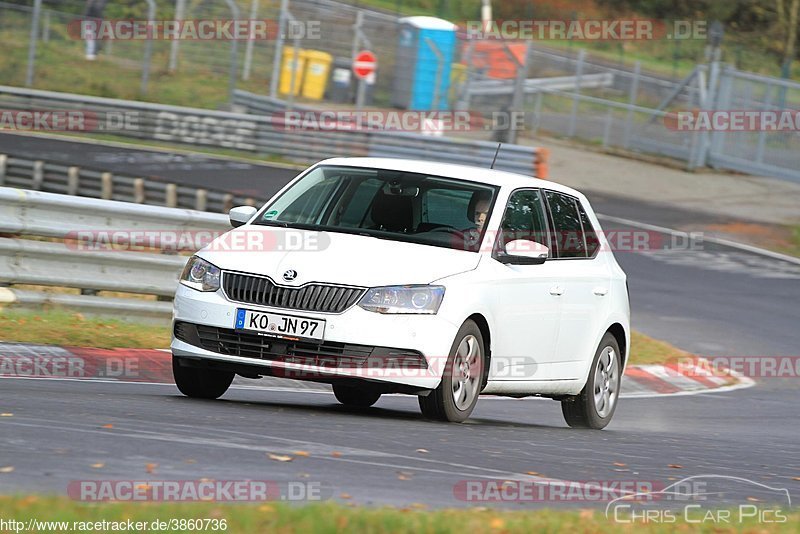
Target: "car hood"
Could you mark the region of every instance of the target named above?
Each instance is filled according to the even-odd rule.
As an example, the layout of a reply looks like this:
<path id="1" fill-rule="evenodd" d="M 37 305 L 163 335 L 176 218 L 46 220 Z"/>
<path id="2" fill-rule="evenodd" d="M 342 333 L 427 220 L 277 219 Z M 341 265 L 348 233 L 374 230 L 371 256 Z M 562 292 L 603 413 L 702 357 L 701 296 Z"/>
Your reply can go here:
<path id="1" fill-rule="evenodd" d="M 234 229 L 219 237 L 198 252 L 199 256 L 224 270 L 251 273 L 270 277 L 279 284 L 297 286 L 310 282 L 321 282 L 368 287 L 407 284 L 426 284 L 444 277 L 475 269 L 481 259 L 478 253 L 432 246 L 401 242 L 359 235 L 247 225 Z M 292 281 L 285 281 L 283 274 L 289 270 L 296 271 L 297 277 Z"/>

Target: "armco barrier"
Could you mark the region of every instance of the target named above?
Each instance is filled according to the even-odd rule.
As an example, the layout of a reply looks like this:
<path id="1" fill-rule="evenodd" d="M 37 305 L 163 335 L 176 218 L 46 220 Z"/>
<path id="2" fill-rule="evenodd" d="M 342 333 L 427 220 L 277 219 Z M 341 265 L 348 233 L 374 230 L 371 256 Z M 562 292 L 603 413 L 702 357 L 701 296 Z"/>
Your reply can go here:
<path id="1" fill-rule="evenodd" d="M 9 186 L 40 191 L 77 196 L 190 209 L 226 213 L 235 205 L 256 205 L 261 199 L 237 196 L 226 192 L 197 188 L 143 178 L 123 175 L 80 167 L 24 158 L 6 154 L 0 154 L 0 186 Z"/>
<path id="2" fill-rule="evenodd" d="M 453 163 L 468 163 L 475 161 L 468 156 L 496 144 L 482 141 L 470 141 L 448 138 L 437 138 L 437 152 L 429 149 L 432 137 L 410 133 L 379 130 L 357 131 L 316 131 L 287 129 L 277 114 L 268 110 L 281 111 L 282 102 L 274 99 L 264 100 L 264 107 L 258 110 L 262 115 L 225 112 L 38 90 L 0 86 L 0 109 L 15 110 L 76 110 L 96 115 L 98 122 L 90 121 L 91 126 L 106 133 L 145 140 L 231 149 L 278 156 L 305 163 L 338 156 L 364 156 L 385 152 L 385 147 L 403 145 L 402 157 Z M 495 168 L 531 176 L 534 171 L 535 147 L 507 145 L 500 151 Z M 265 97 L 237 91 L 237 98 L 245 98 L 250 104 Z M 481 159 L 479 165 L 486 165 L 491 159 Z M 105 117 L 112 117 L 112 125 L 105 122 Z M 132 118 L 121 115 L 132 111 Z"/>
<path id="3" fill-rule="evenodd" d="M 157 247 L 152 252 L 121 250 L 88 250 L 68 240 L 83 232 L 82 243 L 90 244 L 85 232 L 101 239 L 115 231 L 114 244 L 124 246 L 128 235 L 135 241 L 138 231 L 183 233 L 206 231 L 221 233 L 230 228 L 226 215 L 187 210 L 135 204 L 0 187 L 0 233 L 5 237 L 0 237 L 0 285 L 11 285 L 11 288 L 0 288 L 0 302 L 4 304 L 35 306 L 45 304 L 63 305 L 93 313 L 106 313 L 115 317 L 155 318 L 168 319 L 171 308 L 168 303 L 134 298 L 112 298 L 73 294 L 50 294 L 13 288 L 14 284 L 63 287 L 94 291 L 109 291 L 148 295 L 169 298 L 174 294 L 180 272 L 188 259 L 187 255 L 161 254 Z"/>

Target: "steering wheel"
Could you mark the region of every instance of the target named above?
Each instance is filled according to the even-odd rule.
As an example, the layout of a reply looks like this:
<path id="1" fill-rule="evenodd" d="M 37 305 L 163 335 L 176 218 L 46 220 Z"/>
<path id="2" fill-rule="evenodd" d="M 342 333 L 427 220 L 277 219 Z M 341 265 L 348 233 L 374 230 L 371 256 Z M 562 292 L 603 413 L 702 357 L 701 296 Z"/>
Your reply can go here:
<path id="1" fill-rule="evenodd" d="M 457 236 L 464 237 L 464 232 L 453 227 L 448 225 L 443 225 L 445 226 L 440 226 L 433 229 L 429 230 L 429 232 L 446 232 Z"/>

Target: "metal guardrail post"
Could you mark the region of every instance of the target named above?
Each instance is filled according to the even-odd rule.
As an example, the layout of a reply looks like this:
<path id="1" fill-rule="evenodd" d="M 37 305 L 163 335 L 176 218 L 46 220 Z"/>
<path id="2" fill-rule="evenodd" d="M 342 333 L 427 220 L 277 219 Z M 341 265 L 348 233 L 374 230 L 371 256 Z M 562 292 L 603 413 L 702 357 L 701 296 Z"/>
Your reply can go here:
<path id="1" fill-rule="evenodd" d="M 165 192 L 166 199 L 165 203 L 167 207 L 177 207 L 177 187 L 175 183 L 166 184 Z"/>
<path id="2" fill-rule="evenodd" d="M 142 204 L 146 202 L 145 181 L 143 178 L 136 178 L 133 183 L 134 193 L 134 202 Z"/>
<path id="3" fill-rule="evenodd" d="M 33 165 L 32 180 L 32 189 L 37 190 L 41 190 L 44 180 L 44 161 L 35 161 Z"/>
<path id="4" fill-rule="evenodd" d="M 0 186 L 4 185 L 5 181 L 6 174 L 7 168 L 8 156 L 4 154 L 0 154 Z"/>
<path id="5" fill-rule="evenodd" d="M 79 177 L 80 169 L 76 166 L 70 166 L 67 171 L 67 194 L 73 196 L 78 195 L 80 178 Z"/>
<path id="6" fill-rule="evenodd" d="M 226 213 L 230 211 L 233 207 L 233 203 L 234 199 L 232 194 L 227 193 L 223 195 L 223 213 Z"/>
<path id="7" fill-rule="evenodd" d="M 113 177 L 112 173 L 108 172 L 101 173 L 101 198 L 105 200 L 111 200 L 113 193 Z"/>
<path id="8" fill-rule="evenodd" d="M 208 191 L 205 189 L 197 189 L 195 193 L 195 210 L 200 211 L 206 211 L 207 205 Z"/>

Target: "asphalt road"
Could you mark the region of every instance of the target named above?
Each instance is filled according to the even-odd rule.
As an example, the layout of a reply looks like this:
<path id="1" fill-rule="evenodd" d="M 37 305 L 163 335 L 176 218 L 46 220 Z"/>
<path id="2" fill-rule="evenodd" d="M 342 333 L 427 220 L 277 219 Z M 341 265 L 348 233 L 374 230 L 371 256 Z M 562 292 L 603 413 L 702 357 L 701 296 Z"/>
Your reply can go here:
<path id="1" fill-rule="evenodd" d="M 383 397 L 373 410 L 351 411 L 338 405 L 330 394 L 232 389 L 218 402 L 183 399 L 172 386 L 7 379 L 0 381 L 0 411 L 15 415 L 0 418 L 0 467 L 11 464 L 16 470 L 0 476 L 0 492 L 39 491 L 63 493 L 69 481 L 88 479 L 221 479 L 256 478 L 280 481 L 318 481 L 334 499 L 348 493 L 353 503 L 443 506 L 482 504 L 455 499 L 453 487 L 461 481 L 527 477 L 527 471 L 568 481 L 658 481 L 665 484 L 688 476 L 713 474 L 740 477 L 771 486 L 784 487 L 800 498 L 800 429 L 795 425 L 799 378 L 761 379 L 756 387 L 729 392 L 679 397 L 622 400 L 612 424 L 602 432 L 568 430 L 563 422 L 558 404 L 548 400 L 481 399 L 472 418 L 462 426 L 422 421 L 414 397 Z M 652 253 L 617 252 L 617 258 L 629 275 L 634 328 L 690 351 L 712 356 L 797 355 L 800 318 L 800 266 L 706 243 L 692 251 L 679 248 Z M 614 198 L 590 195 L 598 212 L 670 227 L 690 214 Z M 733 504 L 752 498 L 771 500 L 764 488 L 731 483 L 722 488 L 721 502 Z M 230 180 L 249 180 L 248 187 L 274 187 L 275 172 L 258 167 L 239 174 L 228 168 Z M 158 172 L 168 178 L 199 184 L 214 180 L 218 170 L 193 168 L 181 175 L 164 165 Z M 267 453 L 289 454 L 299 450 L 310 453 L 285 463 L 267 459 Z M 561 503 L 506 503 L 508 507 L 553 506 Z M 153 473 L 145 472 L 147 463 L 159 464 Z M 625 228 L 619 225 L 604 224 L 605 231 Z M 66 153 L 80 153 L 73 145 Z"/>

